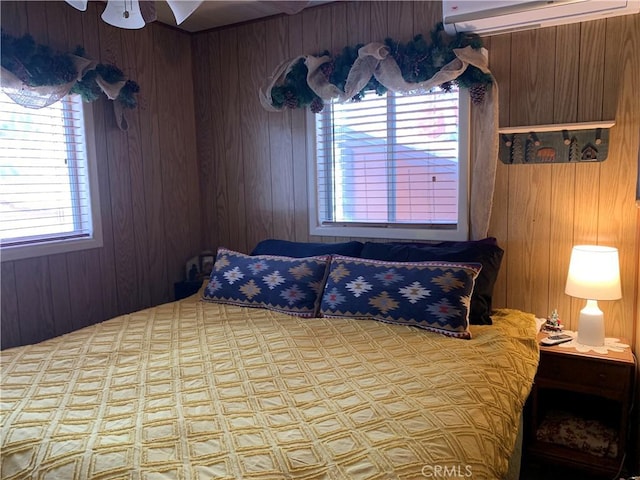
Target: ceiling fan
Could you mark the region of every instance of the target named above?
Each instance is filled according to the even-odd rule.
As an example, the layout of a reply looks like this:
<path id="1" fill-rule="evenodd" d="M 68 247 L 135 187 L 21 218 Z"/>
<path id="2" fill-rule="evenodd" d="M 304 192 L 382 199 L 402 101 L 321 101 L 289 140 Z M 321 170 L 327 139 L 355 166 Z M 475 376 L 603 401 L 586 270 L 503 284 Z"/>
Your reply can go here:
<path id="1" fill-rule="evenodd" d="M 155 21 L 157 19 L 154 0 L 107 0 L 107 5 L 101 17 L 105 22 L 116 27 L 127 29 L 139 29 L 145 26 L 145 24 Z M 203 0 L 166 0 L 175 18 L 178 25 L 191 15 L 203 2 Z M 88 0 L 65 0 L 68 4 L 81 11 L 86 11 Z"/>

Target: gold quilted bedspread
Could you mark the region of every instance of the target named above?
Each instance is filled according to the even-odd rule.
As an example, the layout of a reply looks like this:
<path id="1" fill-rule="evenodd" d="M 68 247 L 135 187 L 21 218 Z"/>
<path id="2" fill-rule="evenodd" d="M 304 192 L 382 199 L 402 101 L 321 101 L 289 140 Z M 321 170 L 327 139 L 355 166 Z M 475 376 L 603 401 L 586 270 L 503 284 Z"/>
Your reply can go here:
<path id="1" fill-rule="evenodd" d="M 492 326 L 472 326 L 473 340 L 450 338 L 415 328 L 365 320 L 303 319 L 265 310 L 204 303 L 195 297 L 119 317 L 42 343 L 1 351 L 1 479 L 174 479 L 197 480 L 228 479 L 348 479 L 443 478 L 498 479 L 504 477 L 516 437 L 520 413 L 531 386 L 538 360 L 534 316 L 511 310 L 500 310 Z"/>

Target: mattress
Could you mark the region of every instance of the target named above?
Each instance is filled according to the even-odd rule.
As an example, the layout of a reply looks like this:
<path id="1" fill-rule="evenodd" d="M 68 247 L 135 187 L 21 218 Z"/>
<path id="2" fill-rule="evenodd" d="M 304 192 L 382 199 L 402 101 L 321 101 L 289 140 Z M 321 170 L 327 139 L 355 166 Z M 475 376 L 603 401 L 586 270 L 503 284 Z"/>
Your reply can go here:
<path id="1" fill-rule="evenodd" d="M 515 443 L 521 411 L 531 387 L 538 361 L 535 316 L 514 310 L 497 310 L 492 325 L 472 326 L 473 340 L 451 338 L 416 328 L 367 320 L 300 318 L 263 309 L 207 303 L 194 297 L 125 315 L 38 344 L 1 351 L 1 479 L 251 479 L 409 479 L 448 474 L 446 478 L 503 479 Z"/>

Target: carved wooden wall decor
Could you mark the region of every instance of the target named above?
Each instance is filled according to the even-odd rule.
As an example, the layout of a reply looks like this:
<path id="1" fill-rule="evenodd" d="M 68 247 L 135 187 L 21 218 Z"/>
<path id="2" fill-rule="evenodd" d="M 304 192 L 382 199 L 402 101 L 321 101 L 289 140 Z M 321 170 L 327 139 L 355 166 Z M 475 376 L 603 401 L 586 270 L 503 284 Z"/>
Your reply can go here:
<path id="1" fill-rule="evenodd" d="M 609 128 L 615 124 L 611 122 L 590 122 L 571 124 L 563 124 L 528 126 L 503 128 L 499 130 L 500 139 L 499 152 L 499 159 L 506 164 L 529 164 L 583 162 L 601 162 L 607 158 L 609 145 Z"/>

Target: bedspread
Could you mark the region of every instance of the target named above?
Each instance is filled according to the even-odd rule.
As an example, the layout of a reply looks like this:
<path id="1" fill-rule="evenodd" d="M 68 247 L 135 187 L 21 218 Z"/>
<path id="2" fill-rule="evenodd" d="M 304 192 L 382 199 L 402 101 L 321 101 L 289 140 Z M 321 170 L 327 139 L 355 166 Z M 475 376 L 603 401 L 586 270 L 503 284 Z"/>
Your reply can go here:
<path id="1" fill-rule="evenodd" d="M 519 417 L 532 383 L 538 360 L 534 316 L 513 310 L 499 310 L 492 326 L 472 326 L 473 340 L 455 339 L 411 327 L 364 320 L 328 319 L 303 319 L 266 310 L 205 303 L 194 297 L 126 315 L 35 345 L 1 351 L 1 478 L 6 479 L 185 479 L 196 480 L 253 478 L 282 479 L 503 478 L 516 437 Z"/>

